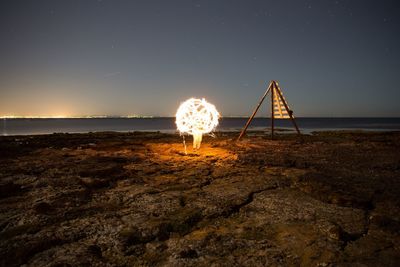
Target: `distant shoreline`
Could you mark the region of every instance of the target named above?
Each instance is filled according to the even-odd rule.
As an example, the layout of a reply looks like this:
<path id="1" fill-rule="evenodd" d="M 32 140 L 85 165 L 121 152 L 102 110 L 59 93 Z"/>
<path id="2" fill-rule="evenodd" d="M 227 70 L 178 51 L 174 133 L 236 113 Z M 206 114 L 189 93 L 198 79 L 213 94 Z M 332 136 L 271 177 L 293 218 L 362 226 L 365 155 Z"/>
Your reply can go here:
<path id="1" fill-rule="evenodd" d="M 175 118 L 175 116 L 88 116 L 66 117 L 40 117 L 42 116 L 34 117 L 28 117 L 20 116 L 22 117 L 16 116 L 14 117 L 0 116 L 0 119 L 13 120 L 33 119 L 42 120 L 42 119 L 47 120 L 52 119 L 52 120 L 87 119 L 168 119 Z M 396 116 L 392 117 L 380 117 L 382 116 L 374 117 L 356 117 L 358 116 L 352 117 L 339 117 L 331 116 L 333 117 L 324 116 L 318 117 L 312 116 L 310 117 L 307 116 L 303 117 L 295 117 L 298 119 L 400 119 L 400 117 Z M 220 119 L 238 119 L 249 118 L 249 116 L 221 116 Z M 254 118 L 265 119 L 270 119 L 270 116 L 257 116 Z"/>

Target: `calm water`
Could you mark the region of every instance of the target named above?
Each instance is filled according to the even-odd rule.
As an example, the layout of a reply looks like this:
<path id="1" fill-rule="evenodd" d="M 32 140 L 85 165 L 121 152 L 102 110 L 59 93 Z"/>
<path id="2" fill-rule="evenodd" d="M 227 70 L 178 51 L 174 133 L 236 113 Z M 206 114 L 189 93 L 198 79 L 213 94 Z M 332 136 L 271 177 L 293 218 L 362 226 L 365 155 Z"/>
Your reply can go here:
<path id="1" fill-rule="evenodd" d="M 0 124 L 0 135 L 19 135 L 42 134 L 47 134 L 63 132 L 74 133 L 94 132 L 103 131 L 118 131 L 122 132 L 129 131 L 152 131 L 175 132 L 176 127 L 174 122 L 174 118 L 98 118 L 94 119 L 1 119 Z M 387 131 L 400 130 L 400 118 L 297 118 L 296 120 L 300 128 L 303 133 L 309 133 L 313 131 L 330 130 L 351 130 L 355 129 L 362 130 Z M 219 131 L 239 131 L 245 124 L 248 118 L 222 118 L 217 129 Z M 259 130 L 266 129 L 270 124 L 270 119 L 266 118 L 255 118 L 249 128 Z M 290 120 L 276 120 L 275 125 L 279 128 L 293 130 Z"/>

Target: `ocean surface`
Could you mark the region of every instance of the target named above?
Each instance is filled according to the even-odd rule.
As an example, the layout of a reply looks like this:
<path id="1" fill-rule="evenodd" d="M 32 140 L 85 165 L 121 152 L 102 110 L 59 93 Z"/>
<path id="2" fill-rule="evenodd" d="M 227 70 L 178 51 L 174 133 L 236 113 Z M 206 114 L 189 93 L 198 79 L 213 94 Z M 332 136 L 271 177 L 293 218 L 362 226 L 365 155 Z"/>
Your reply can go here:
<path id="1" fill-rule="evenodd" d="M 0 135 L 30 135 L 60 133 L 79 133 L 109 131 L 123 132 L 136 131 L 147 131 L 176 132 L 175 118 L 86 118 L 82 119 L 74 118 L 70 119 L 1 119 L 0 124 Z M 381 131 L 396 131 L 400 130 L 400 118 L 296 118 L 296 122 L 303 133 L 310 133 L 314 131 L 337 130 L 358 130 Z M 216 131 L 240 131 L 246 123 L 247 118 L 222 118 Z M 270 118 L 255 118 L 251 124 L 248 130 L 267 130 L 270 125 Z M 294 131 L 290 120 L 275 120 L 275 126 L 280 129 Z"/>

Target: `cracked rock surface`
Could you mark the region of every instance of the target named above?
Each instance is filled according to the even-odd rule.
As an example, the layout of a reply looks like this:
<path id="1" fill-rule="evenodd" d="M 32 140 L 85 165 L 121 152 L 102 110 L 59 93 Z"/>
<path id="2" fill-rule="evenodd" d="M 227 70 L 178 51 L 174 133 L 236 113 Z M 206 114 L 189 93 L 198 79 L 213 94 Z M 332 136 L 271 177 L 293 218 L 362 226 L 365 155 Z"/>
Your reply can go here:
<path id="1" fill-rule="evenodd" d="M 235 142 L 238 133 L 217 133 L 217 138 L 204 137 L 200 151 L 189 149 L 185 155 L 180 136 L 157 133 L 113 133 L 57 134 L 41 136 L 0 137 L 0 266 L 258 266 L 400 266 L 400 133 L 374 133 L 323 132 L 299 138 L 291 135 L 278 136 L 274 141 L 260 133 L 253 133 L 239 142 Z"/>

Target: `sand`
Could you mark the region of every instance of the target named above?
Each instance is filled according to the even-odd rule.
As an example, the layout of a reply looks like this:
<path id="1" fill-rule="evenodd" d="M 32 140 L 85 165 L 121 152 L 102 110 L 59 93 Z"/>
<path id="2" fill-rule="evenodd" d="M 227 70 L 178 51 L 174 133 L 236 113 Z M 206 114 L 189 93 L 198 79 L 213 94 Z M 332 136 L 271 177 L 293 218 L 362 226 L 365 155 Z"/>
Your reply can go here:
<path id="1" fill-rule="evenodd" d="M 168 266 L 400 266 L 400 133 L 326 132 L 300 138 L 289 134 L 273 140 L 259 133 L 252 133 L 238 143 L 233 141 L 238 133 L 217 133 L 217 138 L 205 137 L 199 151 L 190 150 L 185 154 L 180 136 L 157 133 L 114 133 L 58 134 L 39 136 L 0 137 L 0 266 Z"/>

